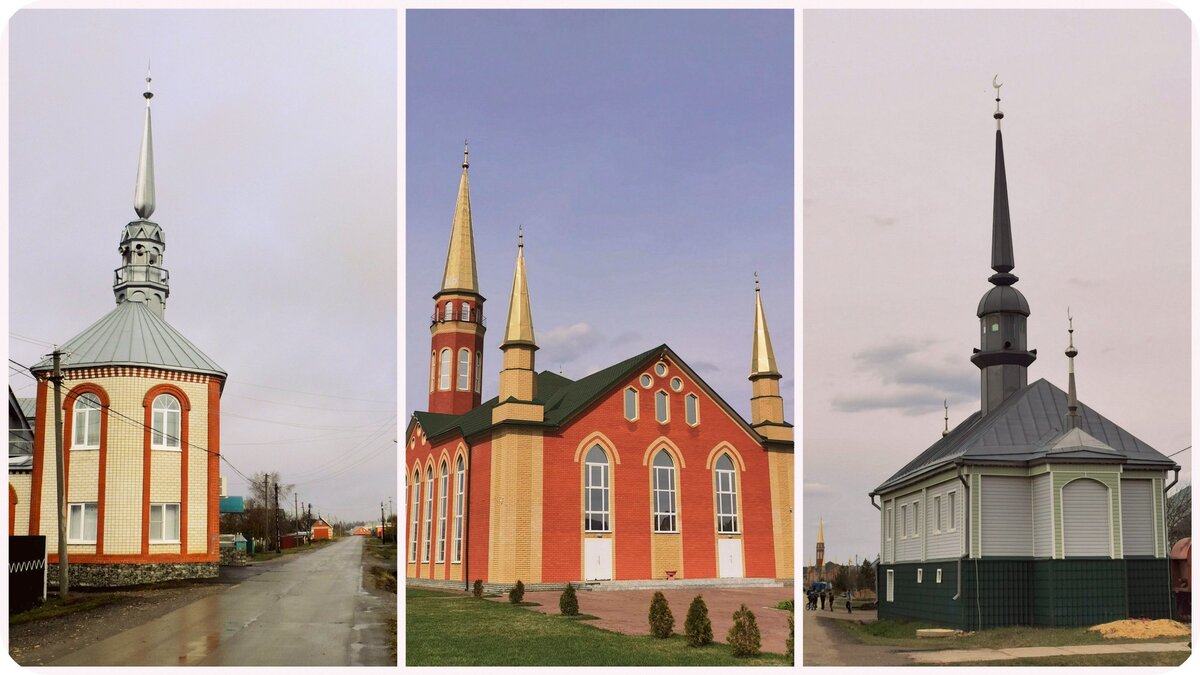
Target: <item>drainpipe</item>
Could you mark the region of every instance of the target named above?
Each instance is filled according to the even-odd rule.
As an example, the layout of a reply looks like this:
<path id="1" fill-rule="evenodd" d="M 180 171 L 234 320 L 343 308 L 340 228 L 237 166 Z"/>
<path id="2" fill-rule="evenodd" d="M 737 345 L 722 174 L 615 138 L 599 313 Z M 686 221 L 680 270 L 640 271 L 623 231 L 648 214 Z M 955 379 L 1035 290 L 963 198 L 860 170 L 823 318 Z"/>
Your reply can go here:
<path id="1" fill-rule="evenodd" d="M 1177 466 L 1174 469 L 1175 477 L 1171 484 L 1167 485 L 1164 489 L 1164 496 L 1178 481 L 1181 468 Z"/>
<path id="2" fill-rule="evenodd" d="M 875 574 L 875 586 L 874 590 L 878 599 L 879 593 L 879 586 L 880 578 L 878 566 L 882 563 L 882 551 L 881 551 L 878 559 L 880 563 L 876 565 Z M 882 513 L 881 505 L 875 503 L 876 494 L 870 492 L 869 496 L 871 504 L 879 511 Z M 884 525 L 885 529 L 886 525 Z"/>
<path id="3" fill-rule="evenodd" d="M 961 463 L 957 465 L 957 477 L 964 486 L 964 502 L 967 512 L 964 516 L 964 533 L 966 545 L 966 553 L 969 557 L 970 551 L 970 502 L 969 493 L 970 487 L 962 472 L 962 466 Z M 956 593 L 952 600 L 956 601 L 961 597 L 962 583 L 962 554 L 957 559 L 956 589 Z"/>

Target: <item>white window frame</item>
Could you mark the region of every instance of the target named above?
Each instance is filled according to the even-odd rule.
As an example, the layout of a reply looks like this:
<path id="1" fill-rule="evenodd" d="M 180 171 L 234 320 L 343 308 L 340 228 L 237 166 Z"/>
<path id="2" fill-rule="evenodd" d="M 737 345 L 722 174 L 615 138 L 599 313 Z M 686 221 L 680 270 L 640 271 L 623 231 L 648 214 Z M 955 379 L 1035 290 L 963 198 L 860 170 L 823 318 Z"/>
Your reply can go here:
<path id="1" fill-rule="evenodd" d="M 947 493 L 948 501 L 948 514 L 949 526 L 946 531 L 949 532 L 953 532 L 957 531 L 956 509 L 957 503 L 956 490 L 952 490 Z"/>
<path id="2" fill-rule="evenodd" d="M 913 510 L 914 529 L 913 538 L 919 538 L 922 532 L 921 523 L 921 507 L 919 499 L 912 502 Z"/>
<path id="3" fill-rule="evenodd" d="M 414 475 L 412 481 L 411 516 L 411 537 L 409 561 L 415 563 L 417 560 L 417 555 L 420 537 L 420 500 L 421 484 L 420 469 Z"/>
<path id="4" fill-rule="evenodd" d="M 461 563 L 463 535 L 463 523 L 465 476 L 465 464 L 461 455 L 456 461 L 456 481 L 453 554 L 452 563 Z"/>
<path id="5" fill-rule="evenodd" d="M 678 511 L 676 499 L 676 489 L 675 480 L 676 472 L 674 459 L 664 448 L 655 454 L 652 464 L 653 483 L 652 488 L 652 531 L 656 533 L 678 533 Z M 659 456 L 665 456 L 670 463 L 670 466 L 659 466 L 657 460 Z M 660 510 L 659 506 L 662 501 L 666 502 L 667 510 Z M 666 519 L 666 527 L 660 527 L 661 519 Z M 664 496 L 660 501 L 660 494 Z"/>
<path id="6" fill-rule="evenodd" d="M 68 508 L 68 517 L 67 544 L 95 544 L 97 540 L 98 520 L 98 502 L 81 502 L 79 503 L 69 503 Z M 89 523 L 91 532 L 89 537 Z"/>
<path id="7" fill-rule="evenodd" d="M 886 602 L 894 602 L 894 570 L 889 568 L 886 572 Z"/>
<path id="8" fill-rule="evenodd" d="M 149 528 L 148 539 L 150 543 L 161 543 L 165 544 L 180 543 L 180 503 L 150 503 L 149 508 Z M 167 532 L 167 515 L 168 511 L 174 511 L 174 532 Z"/>
<path id="9" fill-rule="evenodd" d="M 685 396 L 685 422 L 690 426 L 698 426 L 699 422 L 699 397 L 694 394 L 690 393 Z"/>
<path id="10" fill-rule="evenodd" d="M 75 399 L 73 407 L 73 436 L 72 449 L 98 449 L 100 442 L 102 404 L 98 396 L 90 392 L 85 392 Z M 96 434 L 92 439 L 92 432 Z"/>
<path id="11" fill-rule="evenodd" d="M 886 534 L 885 541 L 892 541 L 894 534 L 894 523 L 893 508 L 889 505 L 886 509 Z"/>
<path id="12" fill-rule="evenodd" d="M 737 500 L 736 465 L 731 457 L 727 454 L 722 454 L 714 465 L 715 498 L 716 502 L 716 530 L 718 534 L 740 534 L 740 521 L 738 517 Z M 732 510 L 728 513 L 723 511 L 721 504 L 723 495 L 728 495 Z M 732 529 L 723 529 L 723 519 L 732 519 Z M 729 461 L 730 469 L 719 468 L 722 459 Z"/>
<path id="13" fill-rule="evenodd" d="M 584 472 L 584 531 L 591 533 L 607 533 L 612 531 L 610 514 L 611 500 L 611 484 L 610 469 L 607 452 L 598 444 L 592 446 L 585 457 Z M 601 508 L 598 512 L 592 509 L 592 498 L 594 492 L 600 496 Z M 591 458 L 592 450 L 598 450 L 604 457 L 604 462 L 598 462 Z M 597 529 L 592 527 L 593 516 L 599 516 L 601 523 L 601 528 Z"/>
<path id="14" fill-rule="evenodd" d="M 903 540 L 908 538 L 908 504 L 900 504 L 900 514 L 901 526 L 900 539 Z"/>
<path id="15" fill-rule="evenodd" d="M 668 424 L 670 421 L 670 397 L 668 392 L 660 389 L 655 392 L 655 419 L 660 424 Z M 662 409 L 660 410 L 660 401 Z"/>
<path id="16" fill-rule="evenodd" d="M 445 563 L 445 557 L 447 526 L 447 518 L 449 475 L 448 465 L 443 461 L 441 467 L 439 489 L 439 502 L 437 554 L 437 563 Z"/>
<path id="17" fill-rule="evenodd" d="M 444 314 L 443 319 L 447 321 L 453 320 L 453 301 L 448 300 L 445 304 Z"/>
<path id="18" fill-rule="evenodd" d="M 470 321 L 470 304 L 466 301 L 462 301 L 460 309 L 460 316 L 462 321 Z"/>
<path id="19" fill-rule="evenodd" d="M 942 569 L 937 567 L 935 577 L 936 575 L 936 583 L 941 585 L 942 581 Z"/>
<path id="20" fill-rule="evenodd" d="M 446 391 L 450 390 L 451 384 L 451 376 L 452 356 L 450 348 L 443 348 L 440 353 L 438 387 L 438 391 Z"/>
<path id="21" fill-rule="evenodd" d="M 941 504 L 941 495 L 935 495 L 933 499 L 933 509 L 935 514 L 934 533 L 941 533 L 943 529 L 943 522 Z"/>
<path id="22" fill-rule="evenodd" d="M 920 584 L 923 583 L 923 568 L 917 568 L 916 573 L 916 583 Z"/>
<path id="23" fill-rule="evenodd" d="M 426 482 L 425 515 L 423 532 L 424 534 L 424 545 L 422 549 L 422 563 L 428 563 L 430 559 L 431 547 L 432 523 L 434 476 L 433 467 L 427 467 L 426 472 Z"/>
<path id="24" fill-rule="evenodd" d="M 631 421 L 636 421 L 639 417 L 639 406 L 638 395 L 639 393 L 635 387 L 629 387 L 624 390 L 623 397 L 623 413 L 626 420 Z M 632 417 L 630 414 L 630 404 L 632 400 Z"/>
<path id="25" fill-rule="evenodd" d="M 151 407 L 151 449 L 181 451 L 182 417 L 182 404 L 174 395 L 163 393 L 155 397 Z M 175 418 L 176 437 L 169 434 L 172 413 Z M 170 407 L 169 402 L 174 402 L 175 408 Z"/>
<path id="26" fill-rule="evenodd" d="M 460 391 L 469 391 L 471 378 L 470 357 L 471 353 L 469 349 L 464 348 L 459 350 L 458 355 L 457 389 Z"/>

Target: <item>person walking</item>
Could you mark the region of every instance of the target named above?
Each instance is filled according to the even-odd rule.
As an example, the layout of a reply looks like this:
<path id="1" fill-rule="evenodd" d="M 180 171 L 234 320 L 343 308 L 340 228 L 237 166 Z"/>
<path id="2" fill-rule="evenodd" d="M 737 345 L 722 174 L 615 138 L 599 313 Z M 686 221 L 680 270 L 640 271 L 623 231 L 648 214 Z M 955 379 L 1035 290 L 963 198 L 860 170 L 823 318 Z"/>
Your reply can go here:
<path id="1" fill-rule="evenodd" d="M 832 586 L 826 590 L 827 600 L 828 607 L 831 612 L 834 610 L 834 593 L 832 590 Z"/>
<path id="2" fill-rule="evenodd" d="M 821 593 L 820 602 L 820 609 L 824 610 L 825 606 L 825 598 L 823 593 Z"/>
<path id="3" fill-rule="evenodd" d="M 845 598 L 846 609 L 848 614 L 852 613 L 851 602 L 851 593 L 848 589 L 846 592 L 846 600 Z"/>

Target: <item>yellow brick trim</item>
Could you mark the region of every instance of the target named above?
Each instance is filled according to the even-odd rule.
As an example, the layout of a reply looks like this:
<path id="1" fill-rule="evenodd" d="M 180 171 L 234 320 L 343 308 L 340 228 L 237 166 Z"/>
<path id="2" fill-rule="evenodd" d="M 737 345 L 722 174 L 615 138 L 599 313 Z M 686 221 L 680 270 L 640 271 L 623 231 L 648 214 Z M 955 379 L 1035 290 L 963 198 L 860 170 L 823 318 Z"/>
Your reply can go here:
<path id="1" fill-rule="evenodd" d="M 615 444 L 602 432 L 597 431 L 592 433 L 586 437 L 579 444 L 574 455 L 574 462 L 579 463 L 585 452 L 590 449 L 593 445 L 599 445 L 614 458 L 612 463 L 621 464 L 620 457 Z"/>
<path id="2" fill-rule="evenodd" d="M 772 510 L 772 522 L 776 572 L 776 578 L 794 578 L 794 517 L 793 508 L 794 490 L 793 475 L 794 467 L 793 454 L 779 451 L 767 451 Z"/>
<path id="3" fill-rule="evenodd" d="M 643 456 L 643 466 L 648 465 L 651 457 L 657 449 L 667 449 L 681 469 L 687 467 L 682 452 L 675 443 L 665 436 L 660 436 L 649 444 Z"/>
<path id="4" fill-rule="evenodd" d="M 705 468 L 711 470 L 719 454 L 726 451 L 733 458 L 741 472 L 746 472 L 745 464 L 741 455 L 731 443 L 727 441 L 720 441 L 710 452 L 706 460 Z"/>
<path id="5" fill-rule="evenodd" d="M 494 424 L 506 421 L 525 421 L 540 422 L 544 421 L 544 406 L 537 404 L 514 402 L 507 402 L 496 406 L 493 410 L 492 420 Z"/>

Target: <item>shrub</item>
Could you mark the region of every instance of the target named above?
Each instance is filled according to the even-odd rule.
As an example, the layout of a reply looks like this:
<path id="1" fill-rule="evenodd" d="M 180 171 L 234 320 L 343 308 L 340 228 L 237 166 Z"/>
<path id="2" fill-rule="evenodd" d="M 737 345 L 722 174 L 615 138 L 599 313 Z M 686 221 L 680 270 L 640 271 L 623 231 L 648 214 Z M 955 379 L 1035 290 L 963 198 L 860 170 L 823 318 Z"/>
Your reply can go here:
<path id="1" fill-rule="evenodd" d="M 518 580 L 515 587 L 509 591 L 509 599 L 510 603 L 517 604 L 522 602 L 525 591 L 524 586 L 522 581 Z"/>
<path id="2" fill-rule="evenodd" d="M 789 624 L 789 635 L 786 641 L 786 654 L 790 663 L 794 664 L 794 613 L 789 616 L 788 622 Z"/>
<path id="3" fill-rule="evenodd" d="M 760 654 L 761 636 L 754 614 L 743 604 L 733 615 L 734 622 L 727 635 L 727 641 L 730 645 L 735 656 L 741 657 L 754 656 Z"/>
<path id="4" fill-rule="evenodd" d="M 579 608 L 577 596 L 573 587 L 569 583 L 560 596 L 559 605 L 561 614 L 565 616 L 575 616 L 579 614 Z"/>
<path id="5" fill-rule="evenodd" d="M 689 645 L 695 647 L 703 646 L 712 642 L 713 638 L 712 626 L 706 605 L 701 595 L 697 595 L 689 607 L 685 622 L 685 631 Z"/>
<path id="6" fill-rule="evenodd" d="M 651 634 L 659 638 L 668 638 L 672 634 L 674 619 L 664 594 L 657 590 L 652 599 L 649 610 L 649 621 Z"/>
<path id="7" fill-rule="evenodd" d="M 472 593 L 475 598 L 482 598 L 483 594 L 483 586 L 481 578 L 474 581 Z"/>

